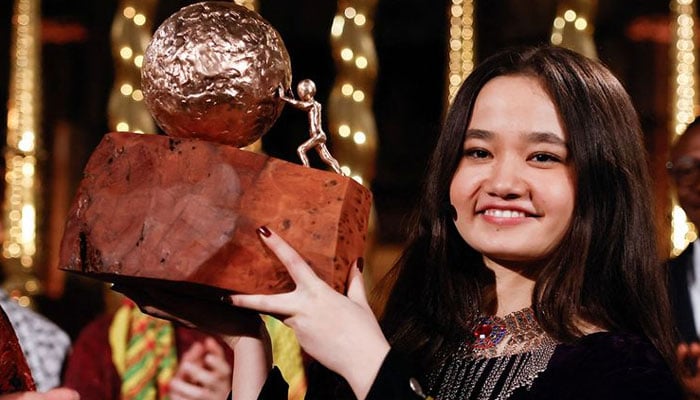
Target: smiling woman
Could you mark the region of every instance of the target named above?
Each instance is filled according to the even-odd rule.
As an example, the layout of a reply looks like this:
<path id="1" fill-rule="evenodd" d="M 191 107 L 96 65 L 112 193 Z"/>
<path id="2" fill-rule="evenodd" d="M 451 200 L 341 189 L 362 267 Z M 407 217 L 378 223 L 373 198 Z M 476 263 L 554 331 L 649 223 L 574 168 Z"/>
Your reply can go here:
<path id="1" fill-rule="evenodd" d="M 605 67 L 572 51 L 554 47 L 509 49 L 486 60 L 471 73 L 456 96 L 431 160 L 408 246 L 389 276 L 390 292 L 380 326 L 367 303 L 361 277 L 361 259 L 350 272 L 347 297 L 335 292 L 315 275 L 305 260 L 276 233 L 261 226 L 260 239 L 284 264 L 297 285 L 293 292 L 274 295 L 233 295 L 232 304 L 275 315 L 293 328 L 304 351 L 345 380 L 333 379 L 330 390 L 311 377 L 307 399 L 534 399 L 681 399 L 683 394 L 676 378 L 664 272 L 657 261 L 647 168 L 637 115 L 623 87 Z M 237 399 L 286 399 L 278 371 L 269 372 L 268 343 L 264 335 L 240 337 L 231 333 L 227 340 L 237 356 L 232 386 Z M 201 315 L 221 325 L 220 331 L 236 332 L 234 316 Z"/>
<path id="2" fill-rule="evenodd" d="M 492 271 L 502 262 L 524 261 L 531 262 L 545 259 L 559 243 L 570 224 L 573 212 L 575 191 L 571 167 L 567 156 L 566 135 L 559 119 L 557 109 L 537 79 L 527 76 L 514 75 L 495 78 L 485 85 L 477 98 L 464 142 L 464 154 L 455 172 L 450 188 L 450 201 L 457 211 L 455 226 L 467 243 L 484 256 L 484 261 Z M 497 310 L 497 314 L 504 315 L 530 305 L 530 295 L 525 292 L 523 297 L 514 308 Z"/>

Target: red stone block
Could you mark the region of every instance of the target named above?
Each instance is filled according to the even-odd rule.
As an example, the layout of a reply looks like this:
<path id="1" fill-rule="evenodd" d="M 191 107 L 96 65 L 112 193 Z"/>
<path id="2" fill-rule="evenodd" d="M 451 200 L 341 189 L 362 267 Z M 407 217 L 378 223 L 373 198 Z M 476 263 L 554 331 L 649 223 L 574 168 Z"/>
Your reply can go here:
<path id="1" fill-rule="evenodd" d="M 264 225 L 277 232 L 305 258 L 320 277 L 339 292 L 345 292 L 350 264 L 363 254 L 371 200 L 370 192 L 352 179 L 333 173 L 310 168 L 225 145 L 193 139 L 177 139 L 166 136 L 125 133 L 107 134 L 89 160 L 67 221 L 61 248 L 59 268 L 126 285 L 154 285 L 204 298 L 216 298 L 225 293 L 278 293 L 293 290 L 294 285 L 285 268 L 262 243 L 256 232 L 257 228 Z"/>

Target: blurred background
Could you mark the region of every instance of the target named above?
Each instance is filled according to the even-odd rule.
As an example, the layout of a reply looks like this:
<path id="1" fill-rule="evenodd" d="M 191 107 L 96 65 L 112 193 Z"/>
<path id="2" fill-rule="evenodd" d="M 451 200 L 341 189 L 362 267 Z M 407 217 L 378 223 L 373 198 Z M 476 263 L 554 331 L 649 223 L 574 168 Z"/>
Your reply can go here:
<path id="1" fill-rule="evenodd" d="M 291 56 L 294 84 L 305 77 L 314 80 L 318 89 L 316 99 L 325 106 L 324 122 L 332 151 L 351 176 L 373 190 L 375 206 L 368 257 L 368 282 L 373 283 L 388 269 L 405 241 L 404 222 L 420 190 L 422 175 L 451 95 L 475 62 L 509 45 L 551 43 L 571 47 L 608 65 L 628 89 L 642 120 L 654 181 L 662 256 L 677 250 L 694 235 L 692 227 L 672 220 L 683 217 L 673 207 L 664 166 L 669 143 L 694 116 L 695 86 L 694 18 L 696 6 L 694 0 L 450 0 L 261 0 L 249 3 L 279 31 Z M 165 18 L 192 1 L 170 0 L 6 0 L 0 6 L 0 100 L 7 106 L 0 115 L 0 133 L 5 155 L 3 261 L 8 291 L 23 304 L 38 309 L 74 337 L 83 325 L 111 304 L 102 283 L 61 272 L 56 268 L 58 247 L 66 215 L 88 157 L 106 132 L 120 130 L 159 133 L 154 124 L 135 117 L 144 110 L 137 73 L 143 43 Z M 306 115 L 287 106 L 272 130 L 264 136 L 258 151 L 296 163 L 295 148 L 309 137 Z M 317 157 L 311 163 L 323 169 Z"/>

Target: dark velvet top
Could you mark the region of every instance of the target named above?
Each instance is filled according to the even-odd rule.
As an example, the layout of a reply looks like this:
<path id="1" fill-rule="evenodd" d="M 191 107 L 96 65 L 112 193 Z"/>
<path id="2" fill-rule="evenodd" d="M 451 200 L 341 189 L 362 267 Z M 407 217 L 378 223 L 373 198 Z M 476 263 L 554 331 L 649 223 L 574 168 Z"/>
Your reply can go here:
<path id="1" fill-rule="evenodd" d="M 658 399 L 670 400 L 683 398 L 683 392 L 672 372 L 659 353 L 648 340 L 635 335 L 602 332 L 588 335 L 571 344 L 559 344 L 545 369 L 534 381 L 530 388 L 520 388 L 510 395 L 509 400 L 546 400 L 550 399 L 585 400 Z M 367 399 L 372 400 L 391 400 L 422 399 L 410 389 L 409 381 L 413 373 L 408 368 L 409 363 L 399 354 L 391 350 L 379 371 Z M 286 385 L 278 371 L 273 370 L 259 398 L 263 400 L 286 399 Z M 326 389 L 317 390 L 311 384 L 306 399 L 353 399 L 352 394 L 346 389 L 338 387 L 330 392 Z M 342 378 L 334 378 L 342 384 Z"/>

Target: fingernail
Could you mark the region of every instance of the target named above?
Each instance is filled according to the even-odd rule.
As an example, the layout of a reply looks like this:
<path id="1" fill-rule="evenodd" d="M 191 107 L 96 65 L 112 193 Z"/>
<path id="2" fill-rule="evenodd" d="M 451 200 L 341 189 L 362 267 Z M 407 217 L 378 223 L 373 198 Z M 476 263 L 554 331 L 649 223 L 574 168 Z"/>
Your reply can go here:
<path id="1" fill-rule="evenodd" d="M 232 304 L 232 301 L 229 295 L 223 295 L 220 297 L 220 301 L 223 303 L 230 304 L 228 305 Z"/>
<path id="2" fill-rule="evenodd" d="M 363 257 L 359 257 L 356 262 L 356 265 L 358 269 L 362 274 L 364 266 L 364 261 Z"/>
<path id="3" fill-rule="evenodd" d="M 271 236 L 271 231 L 265 226 L 260 226 L 257 230 L 258 233 L 266 238 Z"/>

